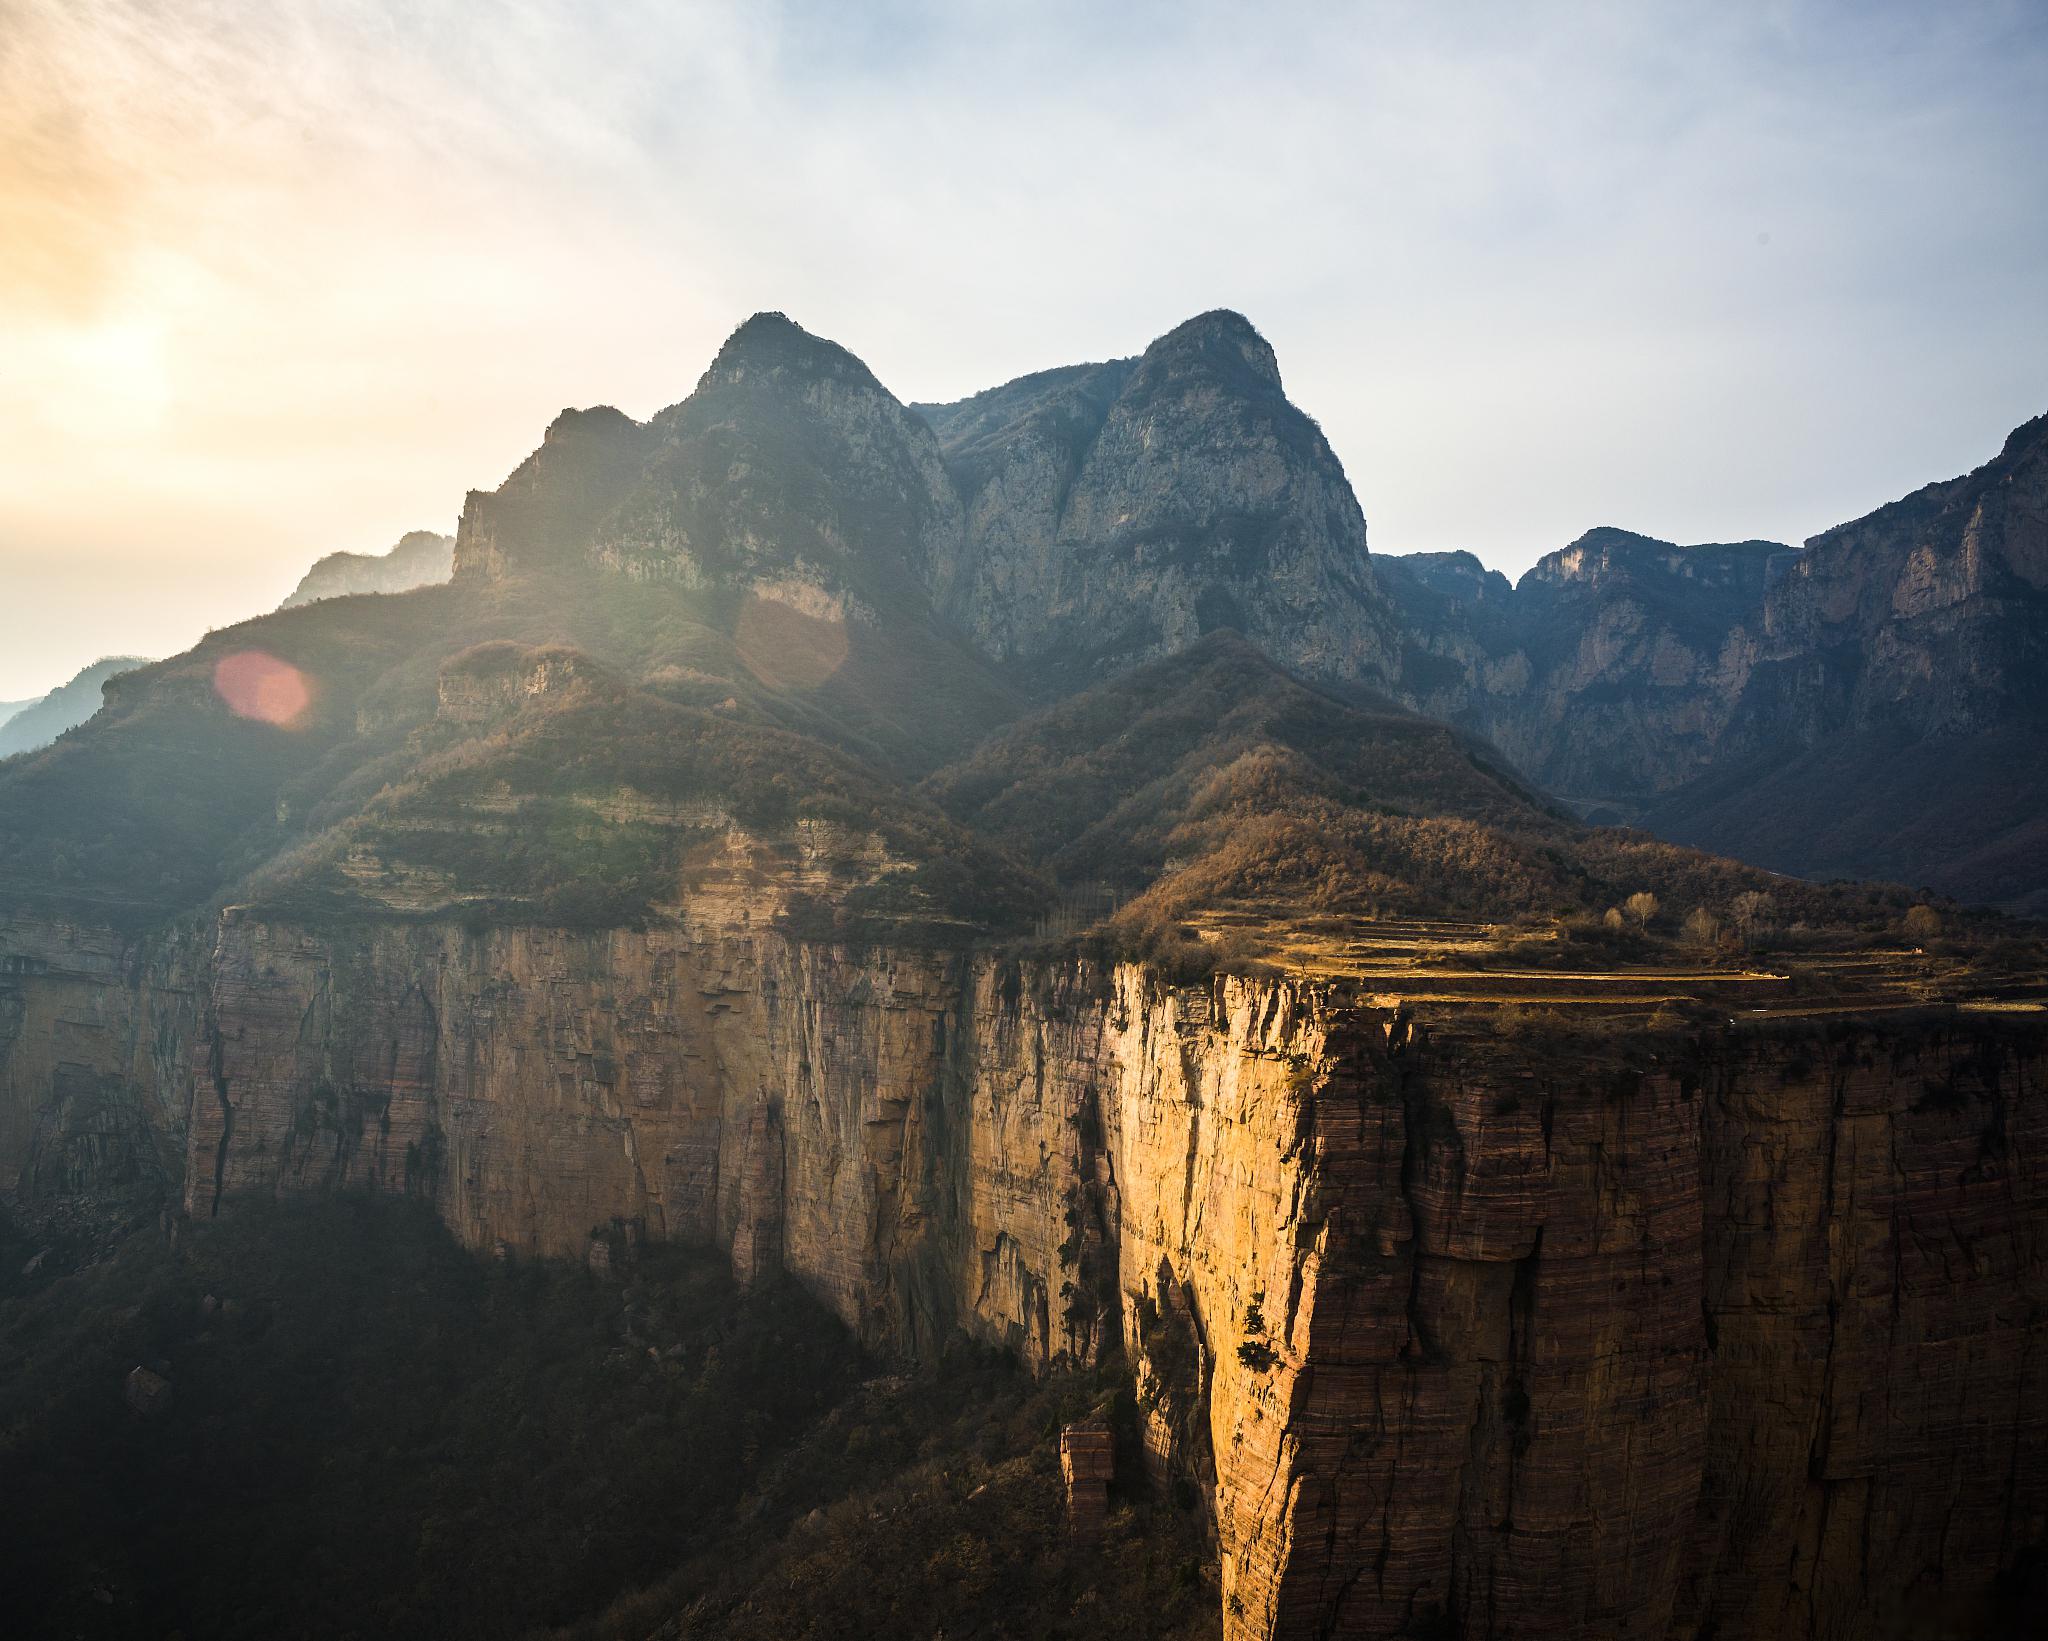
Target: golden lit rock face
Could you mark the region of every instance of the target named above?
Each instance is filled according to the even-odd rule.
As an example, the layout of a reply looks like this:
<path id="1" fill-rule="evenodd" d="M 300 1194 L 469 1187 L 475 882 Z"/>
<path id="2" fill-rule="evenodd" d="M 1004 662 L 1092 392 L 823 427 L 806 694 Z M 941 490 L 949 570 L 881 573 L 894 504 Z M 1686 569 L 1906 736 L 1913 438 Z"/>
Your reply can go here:
<path id="1" fill-rule="evenodd" d="M 1665 1637 L 1937 1634 L 1986 1622 L 1997 1574 L 2048 1533 L 2048 1224 L 2041 1044 L 2023 1025 L 1942 1021 L 1584 1041 L 1551 1025 L 1522 1035 L 1343 1002 L 1314 984 L 1234 978 L 1177 990 L 1139 970 L 803 944 L 749 918 L 736 885 L 687 925 L 595 933 L 392 921 L 317 932 L 230 913 L 214 942 L 141 950 L 73 925 L 12 926 L 0 993 L 1 1165 L 29 1191 L 105 1183 L 143 1134 L 182 1168 L 191 1212 L 232 1211 L 237 1194 L 368 1186 L 427 1197 L 469 1245 L 586 1258 L 595 1229 L 717 1240 L 745 1279 L 787 1269 L 878 1348 L 920 1356 L 960 1329 L 1041 1364 L 1126 1350 L 1153 1469 L 1197 1484 L 1215 1514 L 1229 1637 L 1400 1636 L 1432 1623 L 1470 1635 Z"/>

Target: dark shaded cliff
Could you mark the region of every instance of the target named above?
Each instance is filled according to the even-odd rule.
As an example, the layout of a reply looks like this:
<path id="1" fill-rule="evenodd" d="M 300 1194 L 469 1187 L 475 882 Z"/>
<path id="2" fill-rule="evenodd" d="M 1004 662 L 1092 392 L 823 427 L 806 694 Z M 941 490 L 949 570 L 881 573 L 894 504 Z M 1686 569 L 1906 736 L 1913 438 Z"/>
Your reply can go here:
<path id="1" fill-rule="evenodd" d="M 1965 898 L 2001 901 L 2037 913 L 2048 905 L 2048 580 L 2048 416 L 2016 429 L 1995 461 L 1816 537 L 1766 596 L 1756 630 L 1754 668 L 1730 715 L 1722 760 L 1697 782 L 1659 797 L 1644 819 L 1668 835 L 1810 875 L 1883 873 L 1923 881 Z"/>
<path id="2" fill-rule="evenodd" d="M 2048 417 L 2018 428 L 1992 463 L 1811 539 L 1802 552 L 1768 542 L 1682 547 L 1603 528 L 1543 560 L 1512 589 L 1464 555 L 1381 557 L 1379 576 L 1400 607 L 1406 640 L 1401 692 L 1418 707 L 1487 735 L 1531 778 L 1594 817 L 1635 821 L 1665 836 L 1804 876 L 1894 877 L 1966 898 L 2038 911 L 2048 875 L 2042 772 L 2048 762 Z"/>

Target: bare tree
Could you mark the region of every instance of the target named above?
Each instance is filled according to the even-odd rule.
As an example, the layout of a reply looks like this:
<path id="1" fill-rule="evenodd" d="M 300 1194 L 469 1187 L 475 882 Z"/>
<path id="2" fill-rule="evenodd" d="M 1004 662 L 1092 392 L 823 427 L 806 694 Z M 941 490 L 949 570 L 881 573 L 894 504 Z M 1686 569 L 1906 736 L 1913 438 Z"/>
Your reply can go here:
<path id="1" fill-rule="evenodd" d="M 1659 910 L 1659 902 L 1655 895 L 1646 891 L 1639 891 L 1627 897 L 1623 909 L 1627 916 L 1640 927 L 1646 926 Z"/>
<path id="2" fill-rule="evenodd" d="M 1612 933 L 1619 933 L 1625 928 L 1625 920 L 1623 914 L 1618 908 L 1611 907 L 1606 910 L 1602 920 L 1604 927 Z"/>
<path id="3" fill-rule="evenodd" d="M 1768 936 L 1775 924 L 1775 906 L 1770 894 L 1752 890 L 1738 895 L 1732 904 L 1731 919 L 1737 936 L 1746 947 L 1756 945 Z"/>
<path id="4" fill-rule="evenodd" d="M 1682 934 L 1688 944 L 1703 949 L 1709 949 L 1718 942 L 1720 931 L 1719 920 L 1704 907 L 1696 907 L 1686 918 L 1682 927 Z"/>
<path id="5" fill-rule="evenodd" d="M 1917 904 L 1906 913 L 1903 922 L 1903 931 L 1906 937 L 1918 943 L 1923 943 L 1939 936 L 1942 929 L 1942 921 L 1939 913 L 1929 905 Z"/>

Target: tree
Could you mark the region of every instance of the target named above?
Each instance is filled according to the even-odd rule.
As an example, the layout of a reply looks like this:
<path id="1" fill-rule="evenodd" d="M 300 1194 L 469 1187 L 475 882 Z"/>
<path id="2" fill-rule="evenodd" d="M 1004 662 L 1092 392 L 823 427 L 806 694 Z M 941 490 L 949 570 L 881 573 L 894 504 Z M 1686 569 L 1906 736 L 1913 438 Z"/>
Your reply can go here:
<path id="1" fill-rule="evenodd" d="M 1704 907 L 1696 907 L 1684 921 L 1682 932 L 1687 944 L 1703 949 L 1710 948 L 1718 942 L 1720 931 L 1719 920 Z"/>
<path id="2" fill-rule="evenodd" d="M 1625 920 L 1623 914 L 1618 908 L 1610 907 L 1605 913 L 1602 920 L 1605 928 L 1612 933 L 1619 933 L 1625 928 Z"/>
<path id="3" fill-rule="evenodd" d="M 1768 935 L 1775 923 L 1775 905 L 1770 894 L 1751 890 L 1738 895 L 1732 904 L 1731 919 L 1738 937 L 1746 947 L 1756 944 Z"/>
<path id="4" fill-rule="evenodd" d="M 1628 917 L 1640 927 L 1645 927 L 1659 912 L 1659 902 L 1655 895 L 1646 891 L 1639 891 L 1630 895 L 1624 903 L 1623 909 Z"/>
<path id="5" fill-rule="evenodd" d="M 1942 921 L 1939 913 L 1929 905 L 1917 904 L 1906 913 L 1903 922 L 1903 931 L 1906 937 L 1917 943 L 1923 943 L 1940 935 L 1942 927 Z"/>

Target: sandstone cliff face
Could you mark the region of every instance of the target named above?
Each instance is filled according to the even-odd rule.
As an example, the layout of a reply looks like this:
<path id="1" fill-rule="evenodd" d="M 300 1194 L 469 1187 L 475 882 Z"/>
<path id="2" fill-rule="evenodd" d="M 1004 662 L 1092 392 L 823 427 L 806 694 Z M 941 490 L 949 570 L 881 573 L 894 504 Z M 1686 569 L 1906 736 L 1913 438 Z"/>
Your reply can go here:
<path id="1" fill-rule="evenodd" d="M 1317 1102 L 1315 1140 L 1325 1159 L 1306 1347 L 1286 1353 L 1294 1447 L 1285 1505 L 1260 1523 L 1278 1547 L 1243 1634 L 1405 1635 L 1432 1620 L 1459 1635 L 1793 1636 L 1985 1634 L 1996 1601 L 1990 1569 L 2022 1562 L 2048 1523 L 2042 1415 L 2042 1044 L 1989 1031 L 1845 1031 L 1794 1043 L 1730 1041 L 1691 1065 L 1688 1051 L 1600 1083 L 1475 1041 L 1427 1043 L 1400 1027 L 1356 1057 L 1364 1098 Z"/>
<path id="2" fill-rule="evenodd" d="M 203 949 L 189 933 L 175 932 L 137 939 L 70 916 L 0 914 L 0 1195 L 17 1199 L 123 1190 L 134 1185 L 174 1190 L 182 1179 L 191 1057 L 197 1033 Z"/>
<path id="3" fill-rule="evenodd" d="M 1711 1348 L 1705 1477 L 1677 1615 L 1686 1633 L 1804 1637 L 2021 1633 L 2026 1604 L 1999 1609 L 1978 1567 L 2028 1565 L 2048 1528 L 2043 1351 L 2048 1119 L 2040 1033 L 1947 1028 L 1921 1033 L 1844 1029 L 1776 1053 L 1760 1046 L 1712 1065 L 1703 1084 L 1704 1319 Z"/>
<path id="4" fill-rule="evenodd" d="M 960 1328 L 1042 1365 L 1125 1348 L 1159 1465 L 1200 1482 L 1215 1516 L 1232 1637 L 1414 1634 L 1805 1637 L 1969 1633 L 1995 1611 L 1996 1583 L 2047 1536 L 2048 1118 L 2038 1033 L 1955 1020 L 1601 1044 L 1418 1019 L 1282 980 L 1165 988 L 1140 971 L 808 945 L 738 914 L 737 898 L 680 927 L 583 932 L 382 921 L 322 932 L 231 913 L 214 942 L 118 953 L 77 927 L 10 928 L 7 1166 L 22 1190 L 70 1189 L 158 1156 L 195 1213 L 230 1212 L 239 1194 L 368 1186 L 424 1196 L 472 1246 L 577 1256 L 611 1227 L 721 1242 L 745 1276 L 786 1268 L 878 1349 L 923 1355 Z"/>

